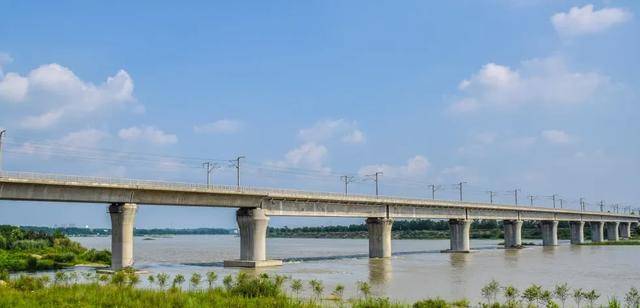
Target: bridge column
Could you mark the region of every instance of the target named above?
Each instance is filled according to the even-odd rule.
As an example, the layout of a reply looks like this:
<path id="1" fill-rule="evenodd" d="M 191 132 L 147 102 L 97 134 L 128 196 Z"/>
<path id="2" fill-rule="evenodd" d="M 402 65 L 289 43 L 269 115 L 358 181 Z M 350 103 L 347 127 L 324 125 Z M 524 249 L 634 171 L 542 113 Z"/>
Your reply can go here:
<path id="1" fill-rule="evenodd" d="M 621 222 L 619 226 L 619 233 L 621 238 L 624 239 L 629 239 L 631 234 L 631 223 L 629 222 Z"/>
<path id="2" fill-rule="evenodd" d="M 619 226 L 619 222 L 607 222 L 606 226 L 607 230 L 607 240 L 610 241 L 618 241 L 619 239 L 619 235 L 618 231 Z"/>
<path id="3" fill-rule="evenodd" d="M 522 248 L 522 238 L 521 233 L 523 221 L 519 220 L 506 220 L 503 222 L 504 228 L 504 238 L 505 248 Z"/>
<path id="4" fill-rule="evenodd" d="M 604 241 L 604 222 L 596 221 L 592 221 L 591 223 L 590 221 L 591 227 L 591 241 L 595 243 Z"/>
<path id="5" fill-rule="evenodd" d="M 386 218 L 367 218 L 366 221 L 368 231 L 369 243 L 369 258 L 387 258 L 391 257 L 391 235 L 393 220 Z"/>
<path id="6" fill-rule="evenodd" d="M 133 256 L 133 231 L 135 215 L 137 210 L 137 204 L 131 203 L 115 203 L 110 205 L 108 209 L 110 214 L 112 227 L 111 230 L 111 250 L 112 254 L 111 265 L 111 270 L 120 270 L 120 269 L 133 266 L 134 261 Z"/>
<path id="7" fill-rule="evenodd" d="M 249 267 L 253 268 L 257 267 L 274 266 L 282 265 L 282 260 L 266 260 L 266 237 L 269 218 L 263 209 L 255 208 L 239 208 L 236 213 L 236 218 L 239 230 L 240 240 L 240 260 L 224 260 L 224 267 Z"/>
<path id="8" fill-rule="evenodd" d="M 584 221 L 572 221 L 568 224 L 570 224 L 570 228 L 571 244 L 583 244 L 584 242 Z"/>
<path id="9" fill-rule="evenodd" d="M 470 252 L 470 241 L 469 236 L 470 230 L 471 220 L 461 219 L 449 219 L 450 233 L 450 248 L 449 252 Z"/>
<path id="10" fill-rule="evenodd" d="M 557 246 L 558 244 L 557 233 L 558 221 L 552 220 L 554 221 L 541 221 L 541 228 L 543 240 L 543 246 Z"/>

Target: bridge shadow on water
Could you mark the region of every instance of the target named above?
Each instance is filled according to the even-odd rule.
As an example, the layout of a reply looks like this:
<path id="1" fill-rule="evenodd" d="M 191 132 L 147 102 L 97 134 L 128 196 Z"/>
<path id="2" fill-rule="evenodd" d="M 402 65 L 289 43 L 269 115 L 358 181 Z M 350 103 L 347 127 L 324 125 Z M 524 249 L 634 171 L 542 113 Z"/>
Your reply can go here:
<path id="1" fill-rule="evenodd" d="M 338 260 L 359 259 L 363 259 L 369 257 L 367 253 L 361 254 L 340 255 L 330 256 L 320 256 L 298 257 L 291 257 L 282 259 L 283 263 L 299 263 L 303 262 L 326 261 Z M 392 256 L 405 256 L 409 255 L 432 254 L 441 254 L 443 250 L 418 250 L 416 251 L 404 251 L 392 253 Z M 214 267 L 224 267 L 223 262 L 194 262 L 192 263 L 181 263 L 181 265 L 193 266 Z M 494 250 L 498 248 L 492 247 L 486 246 L 488 247 L 474 247 L 473 249 L 474 251 L 485 250 Z"/>

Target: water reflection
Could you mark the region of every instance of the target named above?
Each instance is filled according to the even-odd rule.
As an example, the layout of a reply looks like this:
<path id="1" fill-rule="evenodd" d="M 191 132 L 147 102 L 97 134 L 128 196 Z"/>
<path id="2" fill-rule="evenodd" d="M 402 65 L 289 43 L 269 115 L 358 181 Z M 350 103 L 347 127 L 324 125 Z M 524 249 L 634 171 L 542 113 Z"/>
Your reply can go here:
<path id="1" fill-rule="evenodd" d="M 383 258 L 379 259 L 369 259 L 369 280 L 372 285 L 380 285 L 385 284 L 391 281 L 392 277 L 392 260 L 389 258 Z"/>
<path id="2" fill-rule="evenodd" d="M 450 264 L 453 268 L 458 270 L 460 269 L 464 269 L 464 268 L 471 259 L 473 254 L 478 252 L 472 252 L 470 253 L 447 253 L 449 256 L 449 260 Z"/>

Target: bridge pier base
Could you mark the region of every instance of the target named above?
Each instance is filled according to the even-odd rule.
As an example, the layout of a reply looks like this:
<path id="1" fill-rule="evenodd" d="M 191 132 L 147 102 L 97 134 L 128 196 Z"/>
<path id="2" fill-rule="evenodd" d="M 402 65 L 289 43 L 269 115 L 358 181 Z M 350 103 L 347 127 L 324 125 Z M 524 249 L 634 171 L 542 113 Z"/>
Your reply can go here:
<path id="1" fill-rule="evenodd" d="M 619 227 L 619 222 L 609 222 L 606 224 L 607 230 L 607 240 L 610 241 L 618 241 L 619 239 L 619 235 L 618 231 Z"/>
<path id="2" fill-rule="evenodd" d="M 137 209 L 137 204 L 131 203 L 115 203 L 110 205 L 108 209 L 110 215 L 112 227 L 111 240 L 111 248 L 112 256 L 111 269 L 115 271 L 128 267 L 132 267 L 134 262 L 133 255 L 133 231 L 135 216 Z"/>
<path id="3" fill-rule="evenodd" d="M 251 268 L 282 265 L 282 260 L 266 260 L 266 236 L 269 217 L 265 215 L 265 211 L 258 208 L 239 208 L 236 213 L 236 218 L 239 230 L 240 238 L 240 260 L 224 260 L 224 267 L 249 267 Z"/>
<path id="4" fill-rule="evenodd" d="M 470 252 L 470 239 L 469 234 L 470 232 L 471 220 L 463 219 L 449 219 L 450 233 L 450 248 L 447 252 L 457 252 L 466 253 Z"/>
<path id="5" fill-rule="evenodd" d="M 584 242 L 584 221 L 571 221 L 570 224 L 570 234 L 571 244 L 577 245 L 585 243 Z"/>
<path id="6" fill-rule="evenodd" d="M 366 221 L 368 231 L 369 243 L 369 258 L 387 258 L 391 257 L 392 250 L 391 247 L 391 236 L 393 220 L 386 218 L 367 218 Z"/>
<path id="7" fill-rule="evenodd" d="M 631 235 L 631 223 L 629 222 L 621 222 L 619 228 L 619 233 L 621 238 L 624 239 L 629 239 Z"/>
<path id="8" fill-rule="evenodd" d="M 604 241 L 604 222 L 598 221 L 592 221 L 591 223 L 590 221 L 591 227 L 591 241 L 595 243 L 602 242 Z"/>
<path id="9" fill-rule="evenodd" d="M 558 221 L 553 220 L 549 220 L 547 221 L 541 221 L 541 227 L 543 242 L 543 246 L 557 246 L 558 244 L 557 233 L 558 225 Z"/>
<path id="10" fill-rule="evenodd" d="M 505 248 L 522 248 L 522 238 L 521 233 L 523 222 L 522 220 L 503 220 L 504 230 L 504 242 Z"/>

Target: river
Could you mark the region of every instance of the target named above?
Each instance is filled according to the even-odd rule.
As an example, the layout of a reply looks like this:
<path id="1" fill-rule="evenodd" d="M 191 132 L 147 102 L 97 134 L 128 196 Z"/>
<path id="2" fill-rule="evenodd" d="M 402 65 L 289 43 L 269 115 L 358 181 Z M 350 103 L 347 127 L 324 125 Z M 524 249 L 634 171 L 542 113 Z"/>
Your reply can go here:
<path id="1" fill-rule="evenodd" d="M 481 300 L 480 288 L 493 278 L 503 285 L 512 284 L 521 290 L 533 283 L 552 288 L 556 283 L 567 282 L 571 288 L 596 289 L 603 295 L 601 301 L 614 295 L 621 299 L 631 286 L 640 287 L 640 246 L 575 246 L 563 241 L 556 247 L 533 246 L 518 250 L 499 249 L 498 240 L 471 240 L 471 247 L 476 251 L 466 254 L 452 254 L 439 252 L 449 246 L 448 240 L 393 240 L 393 257 L 389 260 L 371 260 L 367 257 L 368 241 L 360 239 L 300 239 L 269 238 L 267 242 L 268 258 L 285 260 L 284 266 L 257 270 L 270 273 L 287 275 L 305 281 L 316 279 L 323 281 L 327 295 L 337 283 L 346 286 L 345 297 L 357 296 L 356 283 L 360 281 L 370 282 L 373 295 L 388 297 L 398 301 L 409 302 L 429 297 L 441 297 L 447 299 L 467 298 L 475 302 Z M 164 272 L 173 275 L 180 273 L 188 277 L 195 272 L 204 273 L 215 270 L 219 276 L 219 284 L 224 275 L 237 273 L 240 269 L 222 267 L 222 260 L 238 258 L 239 252 L 239 237 L 226 235 L 184 235 L 146 240 L 142 237 L 136 237 L 134 243 L 135 267 L 153 274 Z M 102 249 L 110 248 L 110 237 L 82 237 L 73 239 L 88 247 Z"/>

